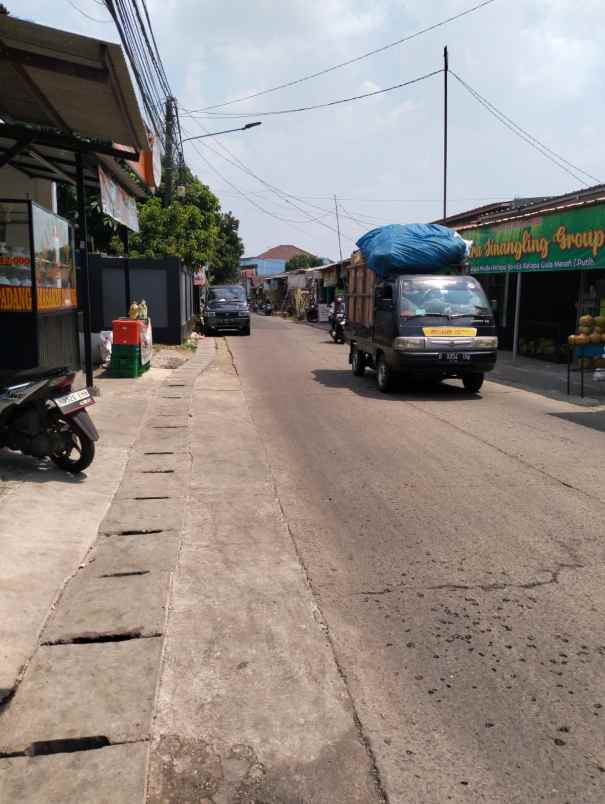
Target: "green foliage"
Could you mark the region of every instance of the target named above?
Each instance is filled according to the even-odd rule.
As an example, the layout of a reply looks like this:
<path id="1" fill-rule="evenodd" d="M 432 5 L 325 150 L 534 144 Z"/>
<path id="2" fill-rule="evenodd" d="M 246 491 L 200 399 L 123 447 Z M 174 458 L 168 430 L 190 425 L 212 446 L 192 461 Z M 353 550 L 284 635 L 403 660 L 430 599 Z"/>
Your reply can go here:
<path id="1" fill-rule="evenodd" d="M 94 250 L 112 254 L 117 253 L 112 245 L 114 238 L 118 243 L 121 250 L 121 242 L 118 236 L 118 223 L 102 212 L 99 194 L 88 194 L 87 203 L 87 227 L 89 237 L 92 241 Z M 77 199 L 74 186 L 66 184 L 57 184 L 57 197 L 58 213 L 75 225 L 77 221 Z"/>
<path id="2" fill-rule="evenodd" d="M 216 284 L 237 282 L 239 276 L 239 263 L 244 251 L 243 243 L 239 235 L 239 221 L 230 212 L 221 214 L 219 222 L 219 232 L 214 254 L 210 262 L 211 282 Z"/>
<path id="3" fill-rule="evenodd" d="M 152 257 L 179 256 L 190 268 L 209 263 L 215 282 L 237 281 L 240 257 L 243 253 L 243 244 L 238 234 L 239 222 L 230 212 L 222 213 L 218 199 L 209 188 L 195 177 L 187 167 L 180 167 L 177 185 L 185 187 L 184 194 L 178 197 L 175 192 L 172 203 L 166 208 L 162 204 L 163 188 L 159 188 L 159 194 L 138 203 L 140 233 L 130 233 L 129 244 L 130 255 Z M 122 255 L 124 251 L 119 232 L 119 224 L 102 212 L 99 194 L 91 194 L 88 199 L 87 210 L 88 230 L 94 249 L 112 255 Z M 59 212 L 73 222 L 77 223 L 77 200 L 72 186 L 59 185 Z"/>
<path id="4" fill-rule="evenodd" d="M 285 270 L 288 271 L 304 268 L 317 267 L 322 265 L 323 263 L 322 259 L 314 255 L 306 254 L 300 254 L 291 258 L 285 265 Z"/>
<path id="5" fill-rule="evenodd" d="M 163 207 L 159 197 L 154 197 L 139 205 L 139 215 L 140 233 L 131 235 L 130 250 L 132 255 L 149 257 L 178 256 L 190 267 L 207 263 L 213 255 L 218 241 L 220 225 L 220 203 L 210 189 L 185 169 L 180 181 L 185 188 L 185 195 L 181 198 L 175 198 L 168 207 Z"/>

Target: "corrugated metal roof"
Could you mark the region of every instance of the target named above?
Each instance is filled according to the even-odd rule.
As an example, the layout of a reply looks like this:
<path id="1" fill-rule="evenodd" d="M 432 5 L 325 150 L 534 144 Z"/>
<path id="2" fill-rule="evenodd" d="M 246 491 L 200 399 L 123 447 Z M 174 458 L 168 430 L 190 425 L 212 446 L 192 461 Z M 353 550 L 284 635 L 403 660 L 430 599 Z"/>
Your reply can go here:
<path id="1" fill-rule="evenodd" d="M 118 45 L 35 24 L 0 14 L 0 116 L 7 122 L 16 122 L 44 126 L 94 139 L 121 143 L 137 150 L 148 149 L 147 135 L 122 51 Z"/>

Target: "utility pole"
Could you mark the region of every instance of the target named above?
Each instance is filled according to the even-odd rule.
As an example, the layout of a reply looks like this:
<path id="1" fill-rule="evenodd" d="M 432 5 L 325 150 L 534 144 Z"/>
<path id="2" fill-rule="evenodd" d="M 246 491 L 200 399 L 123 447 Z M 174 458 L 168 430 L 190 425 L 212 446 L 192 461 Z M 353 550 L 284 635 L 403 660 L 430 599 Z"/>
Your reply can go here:
<path id="1" fill-rule="evenodd" d="M 334 199 L 336 219 L 337 226 L 338 240 L 340 259 L 341 264 L 343 257 L 342 254 L 342 250 L 341 237 L 339 217 L 337 198 L 334 194 Z"/>
<path id="2" fill-rule="evenodd" d="M 164 169 L 164 195 L 163 202 L 165 207 L 169 206 L 172 200 L 174 181 L 174 171 L 175 167 L 174 162 L 175 116 L 174 111 L 175 99 L 167 96 L 165 110 L 165 135 L 166 139 Z"/>
<path id="3" fill-rule="evenodd" d="M 448 148 L 448 76 L 449 68 L 448 49 L 445 45 L 443 54 L 444 62 L 444 146 L 443 169 L 443 222 L 445 222 L 447 215 L 447 170 Z"/>

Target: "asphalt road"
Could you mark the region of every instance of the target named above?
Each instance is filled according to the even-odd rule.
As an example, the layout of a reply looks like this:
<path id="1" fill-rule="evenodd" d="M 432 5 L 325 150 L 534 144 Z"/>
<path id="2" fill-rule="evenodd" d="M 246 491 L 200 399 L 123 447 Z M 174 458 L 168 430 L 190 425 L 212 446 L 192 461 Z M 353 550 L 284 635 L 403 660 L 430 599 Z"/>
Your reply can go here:
<path id="1" fill-rule="evenodd" d="M 605 800 L 605 631 L 604 626 L 605 414 L 487 382 L 480 396 L 470 397 L 454 381 L 437 389 L 407 388 L 387 397 L 377 392 L 373 375 L 355 379 L 348 368 L 346 347 L 334 345 L 322 329 L 254 316 L 252 337 L 227 338 L 254 422 L 262 435 L 284 514 L 317 603 L 326 622 L 336 661 L 348 688 L 388 802 L 601 802 Z"/>

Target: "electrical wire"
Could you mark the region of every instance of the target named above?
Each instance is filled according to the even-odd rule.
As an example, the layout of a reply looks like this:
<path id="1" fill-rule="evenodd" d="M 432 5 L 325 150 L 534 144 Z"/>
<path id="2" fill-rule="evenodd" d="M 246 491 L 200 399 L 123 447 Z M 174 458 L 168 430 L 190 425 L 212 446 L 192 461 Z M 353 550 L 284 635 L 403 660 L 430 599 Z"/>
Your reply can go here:
<path id="1" fill-rule="evenodd" d="M 131 67 L 149 123 L 162 145 L 166 148 L 165 123 L 165 110 L 167 98 L 173 97 L 163 63 L 158 49 L 149 14 L 144 0 L 142 10 L 138 0 L 105 0 L 105 5 L 112 16 Z"/>
<path id="2" fill-rule="evenodd" d="M 512 120 L 466 82 L 455 72 L 450 70 L 451 75 L 459 82 L 472 97 L 476 100 L 491 114 L 510 130 L 537 151 L 586 187 L 591 185 L 578 173 L 590 178 L 599 185 L 603 182 L 563 157 L 547 146 Z"/>
<path id="3" fill-rule="evenodd" d="M 196 142 L 192 140 L 191 145 L 198 155 L 212 172 L 219 176 L 219 178 L 235 190 L 238 196 L 242 197 L 260 211 L 274 219 L 293 225 L 301 231 L 306 232 L 297 224 L 307 224 L 313 222 L 308 220 L 302 221 L 294 220 L 283 217 L 276 213 L 263 207 L 242 191 L 213 165 L 200 150 Z"/>
<path id="4" fill-rule="evenodd" d="M 332 210 L 328 210 L 323 207 L 307 202 L 301 202 L 323 214 L 318 217 L 312 217 L 312 214 L 296 203 L 292 199 L 299 201 L 302 200 L 284 191 L 268 182 L 253 171 L 237 157 L 225 146 L 220 143 L 220 148 L 228 153 L 228 157 L 207 143 L 201 145 L 229 163 L 237 167 L 247 174 L 254 178 L 269 189 L 281 202 L 287 204 L 306 216 L 309 222 L 315 223 L 337 234 L 338 229 L 322 221 L 322 218 L 333 215 Z M 352 242 L 354 242 L 354 238 L 341 230 L 345 237 Z"/>
<path id="5" fill-rule="evenodd" d="M 348 196 L 342 196 L 338 195 L 338 202 L 349 201 L 357 203 L 390 203 L 407 204 L 411 203 L 415 204 L 420 203 L 442 203 L 442 199 L 436 198 L 375 198 Z M 477 197 L 451 198 L 450 201 L 461 203 L 482 201 L 483 202 L 498 201 L 502 200 L 502 196 L 493 196 L 489 197 Z M 333 200 L 333 195 L 292 195 L 303 200 Z M 261 191 L 247 190 L 248 194 L 253 195 L 265 195 L 271 191 Z M 360 217 L 364 217 L 364 213 L 360 213 Z M 223 193 L 228 197 L 229 193 Z"/>
<path id="6" fill-rule="evenodd" d="M 101 20 L 94 17 L 90 15 L 74 3 L 73 0 L 65 0 L 69 5 L 80 14 L 86 18 L 96 23 L 105 24 L 110 24 L 113 20 Z"/>
<path id="7" fill-rule="evenodd" d="M 409 86 L 423 81 L 442 73 L 444 69 L 440 68 L 433 71 L 410 80 L 403 82 L 381 89 L 346 98 L 335 100 L 329 102 L 302 107 L 292 108 L 273 111 L 255 111 L 243 113 L 230 113 L 218 114 L 210 113 L 211 116 L 206 116 L 205 119 L 225 119 L 247 117 L 271 116 L 297 113 L 327 108 L 379 95 Z M 188 116 L 194 119 L 198 119 L 195 113 L 187 112 Z"/>
<path id="8" fill-rule="evenodd" d="M 497 0 L 485 0 L 474 6 L 388 44 L 314 73 L 306 75 L 294 80 L 235 99 L 194 110 L 187 110 L 195 112 L 206 112 L 238 103 L 291 87 L 361 61 L 375 55 L 408 42 L 418 37 L 478 11 L 491 4 Z"/>

